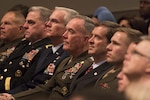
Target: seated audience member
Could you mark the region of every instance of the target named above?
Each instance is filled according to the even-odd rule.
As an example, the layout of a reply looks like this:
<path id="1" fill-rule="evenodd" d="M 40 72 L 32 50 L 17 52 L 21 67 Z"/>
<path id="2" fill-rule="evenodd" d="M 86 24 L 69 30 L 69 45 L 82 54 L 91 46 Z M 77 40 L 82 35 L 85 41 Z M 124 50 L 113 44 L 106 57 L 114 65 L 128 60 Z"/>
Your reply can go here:
<path id="1" fill-rule="evenodd" d="M 111 14 L 111 10 L 110 12 L 109 9 L 103 6 L 99 7 L 98 7 L 94 13 L 93 17 L 92 18 L 92 19 L 95 24 L 99 24 L 97 23 L 104 21 L 109 21 L 116 22 L 116 20 L 112 13 Z"/>
<path id="2" fill-rule="evenodd" d="M 135 29 L 140 31 L 144 34 L 147 34 L 147 27 L 145 22 L 143 18 L 139 16 L 131 16 L 127 15 L 129 16 L 125 15 L 127 16 L 123 16 L 118 19 L 118 24 L 120 24 L 120 26 L 125 27 L 127 27 Z"/>
<path id="3" fill-rule="evenodd" d="M 68 93 L 69 87 L 75 74 L 79 71 L 81 67 L 83 67 L 91 65 L 92 61 L 90 57 L 87 52 L 88 48 L 88 39 L 90 38 L 92 30 L 93 30 L 95 26 L 90 18 L 89 18 L 85 16 L 77 15 L 79 16 L 75 16 L 67 23 L 65 32 L 63 35 L 64 40 L 63 45 L 63 49 L 69 52 L 71 56 L 63 60 L 58 67 L 55 73 L 52 77 L 48 82 L 48 83 L 44 85 L 40 85 L 33 89 L 30 89 L 26 91 L 18 93 L 14 95 L 15 99 L 20 100 L 33 99 L 44 100 L 48 99 L 49 100 L 65 100 L 65 97 Z M 10 94 L 9 96 L 11 96 Z"/>
<path id="4" fill-rule="evenodd" d="M 118 88 L 117 83 L 118 79 L 117 78 L 118 73 L 120 72 L 123 65 L 123 63 L 124 57 L 127 51 L 127 49 L 129 45 L 131 42 L 135 42 L 139 40 L 139 38 L 142 34 L 141 32 L 130 28 L 118 28 L 115 33 L 112 37 L 111 39 L 111 43 L 107 46 L 107 62 L 111 63 L 114 66 L 111 69 L 106 72 L 105 72 L 104 76 L 99 78 L 96 84 L 96 87 L 102 89 L 108 89 L 113 91 L 117 91 L 117 86 Z"/>
<path id="5" fill-rule="evenodd" d="M 48 37 L 51 41 L 53 46 L 50 48 L 45 50 L 41 55 L 36 66 L 36 69 L 33 75 L 32 76 L 31 80 L 27 82 L 27 83 L 20 86 L 10 91 L 9 93 L 14 94 L 18 92 L 23 91 L 28 89 L 33 88 L 37 85 L 42 84 L 46 84 L 46 83 L 53 75 L 56 69 L 62 60 L 68 56 L 70 55 L 65 51 L 63 49 L 63 38 L 62 36 L 66 29 L 65 25 L 69 20 L 72 17 L 78 14 L 79 13 L 71 9 L 62 7 L 55 7 L 54 11 L 52 13 L 49 18 L 49 20 L 46 24 L 46 30 Z M 52 20 L 55 20 L 59 23 L 56 23 Z"/>
<path id="6" fill-rule="evenodd" d="M 82 90 L 86 88 L 93 87 L 99 77 L 102 76 L 105 71 L 109 70 L 112 66 L 106 60 L 107 49 L 106 48 L 109 43 L 111 38 L 115 32 L 115 28 L 118 28 L 119 26 L 119 24 L 109 21 L 104 21 L 97 25 L 92 32 L 92 36 L 89 40 L 89 45 L 88 54 L 89 54 L 93 57 L 94 61 L 90 66 L 82 67 L 79 72 L 75 75 L 70 87 L 69 91 L 70 95 L 74 92 Z"/>
<path id="7" fill-rule="evenodd" d="M 148 36 L 143 36 L 139 42 L 135 45 L 131 47 L 131 45 L 128 49 L 128 51 L 125 57 L 125 58 L 122 71 L 126 79 L 123 79 L 128 81 L 128 83 L 127 85 L 123 84 L 125 88 L 124 87 L 123 92 L 125 92 L 125 96 L 127 97 L 127 100 L 149 100 L 148 92 L 150 88 L 149 86 L 150 80 L 149 67 L 150 69 L 150 56 L 149 51 L 150 53 L 150 47 L 147 45 L 150 45 L 150 37 Z M 147 49 L 142 49 L 145 48 Z"/>
<path id="8" fill-rule="evenodd" d="M 45 27 L 45 23 L 49 17 L 50 15 L 50 10 L 47 8 L 38 6 L 34 6 L 29 9 L 29 12 L 26 18 L 26 21 L 23 27 L 25 30 L 25 38 L 28 40 L 25 40 L 18 44 L 18 45 L 15 50 L 11 53 L 9 57 L 2 62 L 0 64 L 0 92 L 7 92 L 16 87 L 28 81 L 33 73 L 35 69 L 35 67 L 30 67 L 35 64 L 36 64 L 39 57 L 41 53 L 45 48 L 46 50 L 46 45 L 50 43 L 50 40 L 46 38 L 47 36 L 46 31 L 44 31 Z"/>
<path id="9" fill-rule="evenodd" d="M 145 21 L 147 25 L 147 29 L 150 22 L 150 0 L 139 0 L 139 12 L 141 17 L 144 18 Z"/>
<path id="10" fill-rule="evenodd" d="M 0 29 L 0 41 L 1 39 L 0 48 L 0 62 L 4 61 L 4 59 L 5 59 L 13 52 L 15 48 L 18 44 L 20 42 L 21 42 L 24 37 L 24 29 L 22 27 L 25 22 L 25 17 L 26 17 L 23 13 L 27 12 L 28 11 L 28 7 L 26 6 L 24 6 L 23 10 L 22 8 L 18 8 L 18 10 L 13 10 L 14 7 L 5 13 L 1 20 Z"/>

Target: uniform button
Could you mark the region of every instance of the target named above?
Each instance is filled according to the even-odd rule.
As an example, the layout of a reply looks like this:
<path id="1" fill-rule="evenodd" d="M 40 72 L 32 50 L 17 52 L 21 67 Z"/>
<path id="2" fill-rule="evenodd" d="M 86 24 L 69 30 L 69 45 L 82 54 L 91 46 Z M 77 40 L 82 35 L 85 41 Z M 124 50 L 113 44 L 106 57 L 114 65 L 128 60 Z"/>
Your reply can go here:
<path id="1" fill-rule="evenodd" d="M 4 72 L 7 72 L 7 69 L 4 69 Z"/>
<path id="2" fill-rule="evenodd" d="M 0 80 L 4 79 L 2 78 L 4 77 L 0 75 Z"/>
<path id="3" fill-rule="evenodd" d="M 10 65 L 13 63 L 10 61 L 9 64 Z"/>
<path id="4" fill-rule="evenodd" d="M 45 83 L 46 85 L 48 82 L 48 80 L 46 80 Z"/>

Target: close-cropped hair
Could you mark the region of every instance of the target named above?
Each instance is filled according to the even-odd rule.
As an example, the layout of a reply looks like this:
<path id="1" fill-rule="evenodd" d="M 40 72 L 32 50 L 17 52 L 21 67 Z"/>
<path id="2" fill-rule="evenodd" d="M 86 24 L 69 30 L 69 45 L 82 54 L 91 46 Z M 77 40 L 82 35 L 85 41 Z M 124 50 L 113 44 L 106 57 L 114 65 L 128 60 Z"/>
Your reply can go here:
<path id="1" fill-rule="evenodd" d="M 79 14 L 80 13 L 75 10 L 70 8 L 62 7 L 55 7 L 54 11 L 55 10 L 62 10 L 66 12 L 66 14 L 64 18 L 65 24 L 66 25 L 70 19 L 74 16 Z"/>
<path id="2" fill-rule="evenodd" d="M 96 27 L 103 26 L 107 28 L 107 30 L 105 34 L 108 42 L 109 44 L 111 42 L 111 38 L 114 34 L 116 32 L 116 28 L 119 28 L 121 26 L 115 22 L 109 21 L 103 21 L 101 22 L 97 25 L 96 26 Z"/>
<path id="3" fill-rule="evenodd" d="M 121 27 L 119 29 L 118 27 L 116 31 L 119 32 L 117 31 L 125 33 L 127 36 L 129 40 L 129 43 L 134 42 L 136 43 L 137 42 L 140 40 L 140 36 L 143 36 L 143 33 L 137 30 L 129 28 Z"/>
<path id="4" fill-rule="evenodd" d="M 17 11 L 8 11 L 8 14 L 10 12 L 14 13 L 15 17 L 14 23 L 15 22 L 17 24 L 24 24 L 25 20 L 25 18 L 23 14 L 21 12 Z"/>
<path id="5" fill-rule="evenodd" d="M 84 21 L 83 29 L 83 33 L 88 33 L 86 34 L 91 35 L 92 32 L 95 27 L 95 25 L 91 19 L 91 18 L 88 17 L 83 15 L 77 15 L 71 18 L 74 19 L 75 18 L 80 19 Z"/>
<path id="6" fill-rule="evenodd" d="M 26 15 L 27 17 L 29 7 L 25 5 L 21 4 L 16 4 L 18 5 L 15 5 L 7 11 L 17 11 L 21 13 L 22 15 L 23 13 L 23 15 L 26 19 Z"/>
<path id="7" fill-rule="evenodd" d="M 28 12 L 35 11 L 41 12 L 40 13 L 40 19 L 45 22 L 49 19 L 49 17 L 51 14 L 51 10 L 45 7 L 39 6 L 32 6 L 31 9 L 30 7 Z"/>

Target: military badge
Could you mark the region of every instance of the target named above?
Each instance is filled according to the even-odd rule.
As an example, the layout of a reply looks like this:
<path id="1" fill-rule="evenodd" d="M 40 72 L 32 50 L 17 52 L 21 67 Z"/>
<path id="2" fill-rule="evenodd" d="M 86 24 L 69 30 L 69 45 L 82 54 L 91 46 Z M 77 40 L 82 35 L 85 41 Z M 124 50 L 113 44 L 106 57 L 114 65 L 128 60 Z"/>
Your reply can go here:
<path id="1" fill-rule="evenodd" d="M 53 75 L 55 69 L 55 65 L 52 63 L 50 63 L 44 72 L 44 73 L 49 75 Z"/>
<path id="2" fill-rule="evenodd" d="M 14 51 L 15 47 L 13 47 L 8 49 L 4 52 L 0 53 L 0 61 L 2 62 L 3 61 L 8 57 L 9 57 L 10 54 Z"/>
<path id="3" fill-rule="evenodd" d="M 84 63 L 84 61 L 80 61 L 82 62 L 76 64 L 75 66 L 70 68 L 67 70 L 65 70 L 65 72 L 62 77 L 62 79 L 65 79 L 67 75 L 71 75 L 69 77 L 71 80 L 76 73 L 82 66 Z"/>
<path id="4" fill-rule="evenodd" d="M 37 48 L 36 50 L 32 50 L 28 53 L 24 53 L 26 54 L 22 57 L 25 59 L 28 59 L 29 61 L 33 61 L 32 60 L 34 57 L 39 51 Z"/>
<path id="5" fill-rule="evenodd" d="M 63 86 L 65 87 L 62 87 L 62 91 L 61 91 L 63 95 L 65 95 L 69 92 L 68 91 L 67 87 Z"/>
<path id="6" fill-rule="evenodd" d="M 18 69 L 15 73 L 16 78 L 17 77 L 21 77 L 22 76 L 22 72 L 19 70 Z"/>
<path id="7" fill-rule="evenodd" d="M 109 89 L 110 88 L 107 83 L 100 83 L 100 85 L 102 88 Z"/>

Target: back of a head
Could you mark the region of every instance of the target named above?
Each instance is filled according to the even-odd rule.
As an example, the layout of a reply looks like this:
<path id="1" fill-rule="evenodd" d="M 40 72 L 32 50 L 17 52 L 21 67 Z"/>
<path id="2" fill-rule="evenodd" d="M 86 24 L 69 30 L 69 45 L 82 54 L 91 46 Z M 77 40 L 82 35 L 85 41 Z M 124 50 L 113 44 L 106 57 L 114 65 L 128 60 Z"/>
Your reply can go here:
<path id="1" fill-rule="evenodd" d="M 123 16 L 118 19 L 118 23 L 120 24 L 123 20 L 126 20 L 129 26 L 130 27 L 137 30 L 141 31 L 143 34 L 147 34 L 147 27 L 145 22 L 143 18 L 139 16 L 135 15 L 137 16 L 133 15 L 132 16 L 130 15 L 127 15 Z M 127 27 L 127 25 L 122 24 L 123 27 Z"/>
<path id="2" fill-rule="evenodd" d="M 19 4 L 17 5 L 16 5 L 9 9 L 8 11 L 17 11 L 23 14 L 23 15 L 26 19 L 26 15 L 27 17 L 29 7 L 25 5 Z"/>
<path id="3" fill-rule="evenodd" d="M 99 22 L 104 21 L 109 21 L 116 22 L 116 20 L 112 13 L 111 12 L 108 8 L 102 6 L 102 7 L 97 8 L 93 16 L 97 18 L 99 21 Z"/>

